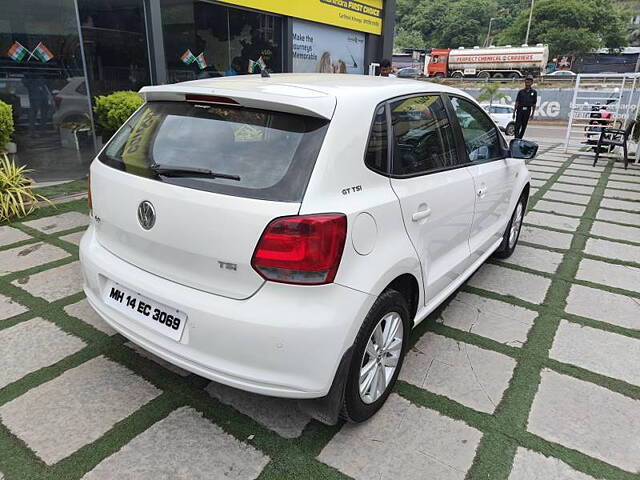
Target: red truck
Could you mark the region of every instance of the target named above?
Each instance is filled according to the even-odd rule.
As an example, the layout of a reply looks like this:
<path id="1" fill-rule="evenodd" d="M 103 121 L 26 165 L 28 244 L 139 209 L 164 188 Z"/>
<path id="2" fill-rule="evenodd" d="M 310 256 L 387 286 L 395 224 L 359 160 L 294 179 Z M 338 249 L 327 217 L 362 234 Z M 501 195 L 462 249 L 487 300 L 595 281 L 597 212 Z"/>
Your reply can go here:
<path id="1" fill-rule="evenodd" d="M 542 44 L 534 46 L 511 47 L 513 46 L 480 48 L 480 47 L 451 49 L 432 49 L 429 55 L 426 71 L 427 76 L 434 77 L 445 77 L 460 78 L 465 77 L 492 78 L 517 78 L 529 75 L 537 76 L 544 72 L 547 64 L 549 54 L 548 47 Z"/>

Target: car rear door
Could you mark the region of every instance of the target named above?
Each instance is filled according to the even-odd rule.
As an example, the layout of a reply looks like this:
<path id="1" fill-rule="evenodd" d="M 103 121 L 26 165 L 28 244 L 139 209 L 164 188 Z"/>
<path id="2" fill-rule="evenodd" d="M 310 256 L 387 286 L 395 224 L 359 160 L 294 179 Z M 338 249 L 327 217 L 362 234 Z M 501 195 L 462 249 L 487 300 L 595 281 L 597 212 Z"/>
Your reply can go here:
<path id="1" fill-rule="evenodd" d="M 495 124 L 483 109 L 469 99 L 449 95 L 453 114 L 458 121 L 456 128 L 461 129 L 458 138 L 463 139 L 465 155 L 470 164 L 469 169 L 475 181 L 475 213 L 469 239 L 470 250 L 476 259 L 483 254 L 502 237 L 510 214 L 510 200 L 519 174 L 521 162 L 508 158 L 506 143 Z"/>
<path id="2" fill-rule="evenodd" d="M 435 94 L 429 95 L 425 94 L 401 98 L 388 103 L 388 114 L 391 124 L 392 165 L 391 170 L 391 185 L 400 202 L 405 227 L 420 259 L 425 289 L 425 303 L 429 302 L 465 271 L 470 264 L 468 239 L 473 218 L 475 197 L 473 177 L 458 156 L 454 134 L 442 96 Z"/>
<path id="3" fill-rule="evenodd" d="M 266 109 L 246 108 L 220 103 L 221 98 L 214 98 L 215 102 L 152 101 L 145 104 L 112 138 L 90 169 L 95 233 L 98 242 L 115 256 L 146 271 L 189 287 L 235 299 L 249 298 L 265 281 L 251 266 L 251 258 L 264 229 L 274 218 L 297 214 L 328 125 L 328 120 Z"/>

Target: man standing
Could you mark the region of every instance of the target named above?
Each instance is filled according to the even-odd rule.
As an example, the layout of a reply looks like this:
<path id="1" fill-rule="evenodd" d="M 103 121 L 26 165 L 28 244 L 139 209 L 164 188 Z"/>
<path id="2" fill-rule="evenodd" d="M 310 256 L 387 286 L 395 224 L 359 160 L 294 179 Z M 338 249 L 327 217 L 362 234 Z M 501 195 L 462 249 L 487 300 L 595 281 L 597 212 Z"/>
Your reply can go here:
<path id="1" fill-rule="evenodd" d="M 518 92 L 515 103 L 515 107 L 513 115 L 515 118 L 515 130 L 514 134 L 515 138 L 522 139 L 524 135 L 529 119 L 534 116 L 537 100 L 537 91 L 532 88 L 533 80 L 532 76 L 527 76 L 524 81 L 526 87 Z"/>

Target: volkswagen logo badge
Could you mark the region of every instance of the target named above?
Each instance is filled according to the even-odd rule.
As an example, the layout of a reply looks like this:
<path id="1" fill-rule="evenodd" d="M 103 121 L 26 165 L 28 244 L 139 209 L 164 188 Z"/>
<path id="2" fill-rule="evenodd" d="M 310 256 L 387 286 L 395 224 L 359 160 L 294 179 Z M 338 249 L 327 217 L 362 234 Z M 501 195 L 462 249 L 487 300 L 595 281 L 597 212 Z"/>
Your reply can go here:
<path id="1" fill-rule="evenodd" d="M 143 229 L 150 230 L 154 226 L 156 219 L 156 215 L 155 210 L 153 206 L 150 202 L 145 200 L 146 201 L 141 202 L 137 210 L 137 214 L 139 222 Z"/>

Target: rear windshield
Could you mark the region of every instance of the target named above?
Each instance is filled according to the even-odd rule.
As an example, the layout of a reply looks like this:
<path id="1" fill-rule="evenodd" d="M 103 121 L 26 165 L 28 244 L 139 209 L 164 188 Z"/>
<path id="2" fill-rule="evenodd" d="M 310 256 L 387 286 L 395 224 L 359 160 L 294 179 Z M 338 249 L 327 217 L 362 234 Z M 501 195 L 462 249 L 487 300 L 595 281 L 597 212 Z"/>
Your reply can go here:
<path id="1" fill-rule="evenodd" d="M 100 156 L 103 163 L 129 173 L 184 187 L 237 196 L 287 202 L 300 202 L 303 196 L 325 134 L 328 121 L 311 117 L 271 111 L 181 102 L 149 102 L 142 107 L 111 140 Z M 152 165 L 175 170 L 195 168 L 208 170 L 235 178 L 222 178 L 197 176 L 182 172 L 180 176 L 157 174 Z"/>

